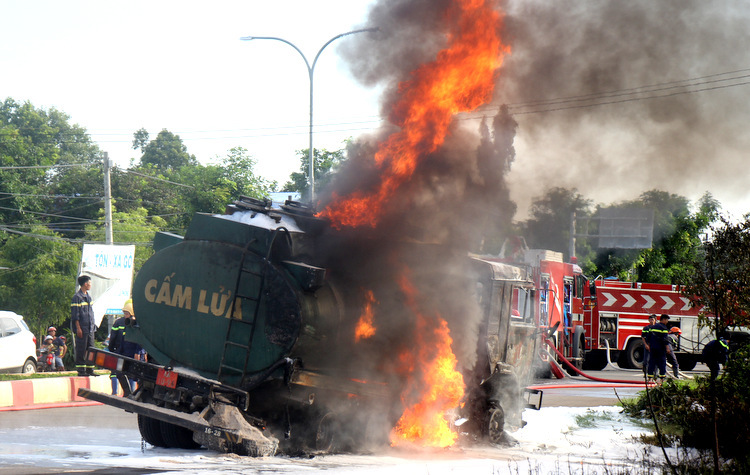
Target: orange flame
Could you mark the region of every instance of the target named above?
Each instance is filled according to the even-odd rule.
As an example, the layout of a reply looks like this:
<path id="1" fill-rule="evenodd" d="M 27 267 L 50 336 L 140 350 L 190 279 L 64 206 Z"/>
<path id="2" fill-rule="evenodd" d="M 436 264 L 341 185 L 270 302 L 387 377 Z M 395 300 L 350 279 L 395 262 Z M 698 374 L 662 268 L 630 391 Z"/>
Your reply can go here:
<path id="1" fill-rule="evenodd" d="M 319 214 L 330 219 L 334 227 L 376 226 L 385 205 L 399 187 L 411 177 L 421 159 L 435 151 L 444 143 L 453 115 L 470 110 L 490 101 L 494 89 L 495 75 L 509 49 L 497 38 L 502 16 L 484 0 L 457 0 L 445 15 L 454 25 L 448 33 L 448 47 L 438 53 L 436 60 L 421 66 L 411 73 L 411 78 L 399 85 L 399 100 L 395 103 L 391 112 L 391 121 L 401 128 L 380 144 L 374 158 L 376 164 L 381 170 L 382 181 L 369 195 L 359 191 L 346 198 L 334 194 L 332 203 Z"/>
<path id="2" fill-rule="evenodd" d="M 376 303 L 373 292 L 369 289 L 365 294 L 366 302 L 363 311 L 355 328 L 355 342 L 358 342 L 362 339 L 367 339 L 375 335 L 376 329 L 373 324 L 374 311 L 373 310 L 373 304 Z"/>
<path id="3" fill-rule="evenodd" d="M 412 378 L 402 397 L 407 407 L 392 432 L 390 439 L 393 446 L 409 443 L 413 443 L 429 447 L 446 447 L 454 444 L 457 438 L 445 416 L 446 411 L 458 407 L 464 394 L 465 385 L 461 374 L 456 370 L 457 360 L 451 349 L 452 341 L 447 322 L 438 316 L 435 320 L 438 327 L 430 329 L 431 320 L 417 312 L 416 343 L 413 349 L 404 352 L 399 356 L 402 363 L 412 374 L 416 369 L 420 373 L 418 381 Z M 410 306 L 414 309 L 416 291 L 409 281 L 407 276 L 403 275 L 400 282 Z M 407 400 L 415 392 L 420 394 L 419 402 L 409 405 Z"/>

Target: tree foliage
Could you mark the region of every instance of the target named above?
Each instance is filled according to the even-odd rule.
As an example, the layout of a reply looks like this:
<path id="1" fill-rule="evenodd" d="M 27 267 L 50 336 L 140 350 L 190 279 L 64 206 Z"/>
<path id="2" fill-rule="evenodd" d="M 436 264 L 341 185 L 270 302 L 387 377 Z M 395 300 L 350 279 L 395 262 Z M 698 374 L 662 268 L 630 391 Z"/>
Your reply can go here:
<path id="1" fill-rule="evenodd" d="M 82 256 L 79 247 L 62 240 L 59 236 L 40 225 L 34 225 L 29 232 L 23 235 L 9 235 L 0 247 L 0 266 L 7 269 L 0 270 L 0 302 L 3 310 L 11 310 L 24 316 L 34 334 L 41 334 L 50 325 L 60 325 L 70 314 L 70 299 L 75 289 L 75 276 Z"/>
<path id="2" fill-rule="evenodd" d="M 591 215 L 592 200 L 584 198 L 575 188 L 571 189 L 560 187 L 549 188 L 542 196 L 533 199 L 530 209 L 530 218 L 521 224 L 521 232 L 530 248 L 543 249 L 561 252 L 569 259 L 569 251 L 571 220 L 572 213 L 576 212 L 576 220 L 581 219 Z"/>
<path id="3" fill-rule="evenodd" d="M 193 166 L 197 165 L 197 161 L 194 155 L 189 154 L 186 147 L 178 135 L 172 133 L 165 129 L 159 132 L 156 138 L 148 143 L 143 150 L 143 154 L 140 160 L 141 165 L 152 165 L 161 170 L 177 170 L 186 166 Z M 141 130 L 136 133 L 136 141 L 144 139 L 142 135 L 138 135 Z M 137 144 L 141 147 L 141 141 Z"/>
<path id="4" fill-rule="evenodd" d="M 718 335 L 729 326 L 750 326 L 750 217 L 746 217 L 744 221 L 733 224 L 723 217 L 719 225 L 713 228 L 711 237 L 704 243 L 702 250 L 702 258 L 695 261 L 690 274 L 690 279 L 685 288 L 685 293 L 702 311 L 703 315 L 712 315 L 717 318 L 704 318 L 703 323 L 713 329 Z"/>
<path id="5" fill-rule="evenodd" d="M 341 149 L 334 151 L 319 148 L 314 150 L 314 154 L 313 158 L 314 162 L 315 184 L 316 190 L 321 190 L 326 188 L 331 181 L 332 177 L 336 170 L 345 161 L 345 149 Z M 309 149 L 302 149 L 297 151 L 300 164 L 299 172 L 293 172 L 290 176 L 290 180 L 284 186 L 282 191 L 295 191 L 300 193 L 302 200 L 309 201 L 310 197 L 309 162 Z"/>

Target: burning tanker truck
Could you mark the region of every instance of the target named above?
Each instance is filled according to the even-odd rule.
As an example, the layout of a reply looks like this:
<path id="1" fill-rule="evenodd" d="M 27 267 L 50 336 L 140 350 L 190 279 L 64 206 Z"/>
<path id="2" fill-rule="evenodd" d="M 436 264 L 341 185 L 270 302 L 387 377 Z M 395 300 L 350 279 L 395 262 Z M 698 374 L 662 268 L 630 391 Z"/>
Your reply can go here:
<path id="1" fill-rule="evenodd" d="M 464 440 L 501 442 L 506 427 L 519 427 L 523 407 L 534 407 L 525 388 L 538 350 L 532 284 L 522 268 L 472 257 L 439 244 L 402 239 L 397 235 L 366 235 L 334 229 L 325 219 L 316 218 L 306 205 L 290 201 L 275 209 L 269 201 L 243 198 L 228 207 L 225 215 L 196 214 L 184 237 L 163 233 L 154 239 L 155 253 L 136 275 L 132 299 L 137 319 L 126 331 L 127 338 L 139 342 L 152 357 L 148 363 L 92 348 L 86 353 L 89 362 L 140 382 L 133 394 L 124 383 L 125 398 L 80 388 L 79 395 L 137 414 L 139 429 L 145 441 L 155 446 L 208 449 L 254 456 L 370 450 L 379 445 L 417 444 L 444 447 Z"/>

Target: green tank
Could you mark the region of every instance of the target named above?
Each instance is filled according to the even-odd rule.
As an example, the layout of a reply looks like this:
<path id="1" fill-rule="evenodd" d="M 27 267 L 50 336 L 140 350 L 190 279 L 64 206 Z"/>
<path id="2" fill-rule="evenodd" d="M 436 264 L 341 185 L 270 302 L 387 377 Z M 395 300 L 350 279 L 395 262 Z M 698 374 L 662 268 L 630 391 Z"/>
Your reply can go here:
<path id="1" fill-rule="evenodd" d="M 252 376 L 261 373 L 290 354 L 300 335 L 302 322 L 315 320 L 329 293 L 323 288 L 326 269 L 294 260 L 298 252 L 307 252 L 309 238 L 288 215 L 256 213 L 247 204 L 226 215 L 196 214 L 184 238 L 162 234 L 155 239 L 156 254 L 144 264 L 135 278 L 133 300 L 138 325 L 130 333 L 154 359 L 162 364 L 194 370 L 202 376 L 239 386 L 249 383 Z"/>

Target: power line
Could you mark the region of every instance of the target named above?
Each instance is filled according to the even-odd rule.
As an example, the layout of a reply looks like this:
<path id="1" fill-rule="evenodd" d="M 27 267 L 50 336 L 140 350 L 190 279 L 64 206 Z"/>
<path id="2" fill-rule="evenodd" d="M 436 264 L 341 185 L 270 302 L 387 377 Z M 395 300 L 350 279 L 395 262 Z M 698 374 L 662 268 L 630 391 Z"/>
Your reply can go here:
<path id="1" fill-rule="evenodd" d="M 164 182 L 175 185 L 189 188 L 194 189 L 195 187 L 191 185 L 187 185 L 160 178 L 155 177 L 140 173 L 132 170 L 126 169 L 125 172 L 131 174 L 158 181 Z"/>
<path id="2" fill-rule="evenodd" d="M 80 167 L 89 166 L 93 166 L 98 164 L 92 163 L 86 164 L 80 163 L 82 164 L 62 164 L 44 165 L 22 166 L 1 166 L 0 170 L 25 169 L 31 169 L 54 168 Z"/>

